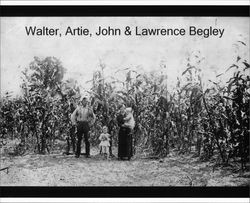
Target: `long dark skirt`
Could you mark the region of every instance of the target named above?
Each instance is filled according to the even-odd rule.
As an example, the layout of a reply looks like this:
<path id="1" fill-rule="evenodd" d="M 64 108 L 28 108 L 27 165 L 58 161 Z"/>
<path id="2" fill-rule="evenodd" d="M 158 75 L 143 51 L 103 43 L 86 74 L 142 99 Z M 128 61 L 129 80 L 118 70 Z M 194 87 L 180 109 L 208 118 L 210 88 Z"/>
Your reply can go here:
<path id="1" fill-rule="evenodd" d="M 130 159 L 132 156 L 132 134 L 131 129 L 125 127 L 121 127 L 119 131 L 118 138 L 118 158 L 125 159 L 123 158 L 127 158 Z"/>

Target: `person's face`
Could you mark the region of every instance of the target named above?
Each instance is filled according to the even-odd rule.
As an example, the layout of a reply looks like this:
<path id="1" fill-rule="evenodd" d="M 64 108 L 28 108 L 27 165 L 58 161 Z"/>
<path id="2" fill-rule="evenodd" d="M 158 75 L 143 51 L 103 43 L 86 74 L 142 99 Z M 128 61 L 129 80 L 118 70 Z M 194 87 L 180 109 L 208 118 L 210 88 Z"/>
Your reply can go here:
<path id="1" fill-rule="evenodd" d="M 122 106 L 120 110 L 121 114 L 125 114 L 126 112 L 125 106 Z"/>
<path id="2" fill-rule="evenodd" d="M 85 106 L 87 105 L 87 100 L 85 99 L 82 100 L 82 105 Z"/>
<path id="3" fill-rule="evenodd" d="M 59 131 L 57 129 L 55 132 L 55 133 L 56 138 L 59 134 Z"/>
<path id="4" fill-rule="evenodd" d="M 106 133 L 107 133 L 107 128 L 105 128 L 107 127 L 103 128 L 103 132 Z"/>

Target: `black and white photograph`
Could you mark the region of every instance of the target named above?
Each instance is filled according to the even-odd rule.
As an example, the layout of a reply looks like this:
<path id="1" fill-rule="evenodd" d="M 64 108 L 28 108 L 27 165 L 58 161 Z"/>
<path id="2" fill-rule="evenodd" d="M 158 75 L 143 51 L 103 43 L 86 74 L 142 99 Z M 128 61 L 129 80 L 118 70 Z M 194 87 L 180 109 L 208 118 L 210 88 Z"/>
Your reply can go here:
<path id="1" fill-rule="evenodd" d="M 249 39 L 249 17 L 194 17 L 1 17 L 1 54 L 0 151 L 0 186 L 62 186 L 93 187 L 120 186 L 209 187 L 235 187 L 250 186 L 249 140 L 250 94 Z"/>

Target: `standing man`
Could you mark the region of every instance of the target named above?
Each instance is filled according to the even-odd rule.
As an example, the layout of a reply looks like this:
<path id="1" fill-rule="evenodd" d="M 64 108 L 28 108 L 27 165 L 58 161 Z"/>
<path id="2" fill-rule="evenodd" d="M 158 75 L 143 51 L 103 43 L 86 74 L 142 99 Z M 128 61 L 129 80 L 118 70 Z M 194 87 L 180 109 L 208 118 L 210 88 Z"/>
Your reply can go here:
<path id="1" fill-rule="evenodd" d="M 90 125 L 91 127 L 94 123 L 96 118 L 91 108 L 87 106 L 88 101 L 86 96 L 85 96 L 80 99 L 79 106 L 76 108 L 71 117 L 71 120 L 74 125 L 76 125 L 77 129 L 77 142 L 76 153 L 75 157 L 78 158 L 79 158 L 81 151 L 81 145 L 82 137 L 84 134 L 84 138 L 86 153 L 86 158 L 89 158 L 90 156 L 90 150 L 89 135 Z"/>
<path id="2" fill-rule="evenodd" d="M 76 152 L 75 147 L 76 149 L 76 142 L 75 127 L 75 123 L 74 125 L 71 121 L 69 124 L 69 133 L 66 138 L 67 144 L 67 146 L 65 154 L 67 155 L 71 154 L 70 153 L 69 154 L 70 150 L 72 144 L 73 152 L 74 153 Z M 73 113 L 76 108 L 74 106 L 73 102 L 70 102 L 68 110 L 71 116 Z"/>

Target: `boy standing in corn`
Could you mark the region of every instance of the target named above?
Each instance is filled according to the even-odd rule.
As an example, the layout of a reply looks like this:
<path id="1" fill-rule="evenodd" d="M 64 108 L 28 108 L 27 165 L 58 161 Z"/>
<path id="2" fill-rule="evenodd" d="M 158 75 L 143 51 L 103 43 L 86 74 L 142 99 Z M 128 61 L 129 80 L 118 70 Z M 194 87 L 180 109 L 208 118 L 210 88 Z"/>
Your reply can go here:
<path id="1" fill-rule="evenodd" d="M 89 158 L 90 156 L 90 150 L 89 135 L 90 125 L 91 127 L 94 123 L 96 118 L 94 112 L 93 114 L 93 110 L 87 105 L 88 101 L 87 102 L 87 97 L 83 97 L 80 101 L 78 106 L 75 110 L 71 116 L 71 120 L 74 125 L 76 125 L 77 129 L 77 145 L 75 158 L 79 158 L 81 151 L 81 143 L 83 135 L 84 135 L 84 139 L 86 152 L 86 157 Z"/>

